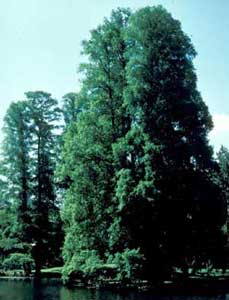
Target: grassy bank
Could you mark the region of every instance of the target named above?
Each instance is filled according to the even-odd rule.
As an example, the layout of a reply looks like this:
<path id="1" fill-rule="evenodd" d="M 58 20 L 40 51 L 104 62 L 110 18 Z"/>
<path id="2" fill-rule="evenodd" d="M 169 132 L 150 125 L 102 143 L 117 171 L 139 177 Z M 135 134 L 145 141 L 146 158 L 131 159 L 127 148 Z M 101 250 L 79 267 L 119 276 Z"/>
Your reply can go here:
<path id="1" fill-rule="evenodd" d="M 51 268 L 46 268 L 41 270 L 41 277 L 44 278 L 61 278 L 62 272 L 62 267 L 55 267 Z M 18 277 L 22 278 L 29 277 L 34 277 L 34 272 L 33 270 L 30 276 L 25 276 L 24 271 L 20 269 L 15 269 L 13 270 L 0 270 L 0 277 Z"/>

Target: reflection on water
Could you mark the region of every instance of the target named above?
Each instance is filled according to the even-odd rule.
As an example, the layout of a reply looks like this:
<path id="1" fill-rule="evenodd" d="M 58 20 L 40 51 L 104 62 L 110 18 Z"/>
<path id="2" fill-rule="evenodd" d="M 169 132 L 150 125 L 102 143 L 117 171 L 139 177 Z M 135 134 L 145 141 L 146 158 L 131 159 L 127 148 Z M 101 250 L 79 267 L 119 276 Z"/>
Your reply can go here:
<path id="1" fill-rule="evenodd" d="M 137 292 L 122 292 L 100 291 L 85 289 L 69 289 L 61 285 L 60 281 L 56 280 L 42 280 L 42 282 L 34 280 L 22 280 L 0 279 L 0 300 L 229 300 L 229 296 L 207 297 L 198 297 L 190 296 L 192 297 L 182 296 L 154 296 L 149 293 Z"/>

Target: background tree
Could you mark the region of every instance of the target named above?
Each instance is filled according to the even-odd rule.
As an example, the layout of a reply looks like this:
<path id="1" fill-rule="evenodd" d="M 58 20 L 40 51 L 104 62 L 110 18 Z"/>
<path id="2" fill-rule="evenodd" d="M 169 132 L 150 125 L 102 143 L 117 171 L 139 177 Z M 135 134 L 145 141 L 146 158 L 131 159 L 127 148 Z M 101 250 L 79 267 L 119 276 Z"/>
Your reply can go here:
<path id="1" fill-rule="evenodd" d="M 82 109 L 81 109 L 79 101 L 80 98 L 78 94 L 74 93 L 69 93 L 63 96 L 62 105 L 62 111 L 65 123 L 66 126 L 74 122 L 76 122 L 77 118 L 77 116 Z"/>
<path id="2" fill-rule="evenodd" d="M 229 223 L 228 216 L 229 194 L 229 152 L 227 148 L 223 146 L 222 145 L 217 155 L 217 159 L 219 168 L 218 169 L 216 173 L 215 171 L 214 177 L 221 190 L 221 196 L 224 203 L 225 210 L 224 211 L 226 222 L 222 229 L 224 234 L 224 237 L 221 242 L 224 251 L 218 254 L 217 259 L 218 267 L 220 267 L 225 271 L 228 265 L 229 236 L 228 234 L 229 230 L 228 229 Z"/>
<path id="3" fill-rule="evenodd" d="M 60 251 L 61 233 L 61 224 L 59 214 L 59 209 L 56 202 L 56 198 L 54 182 L 54 173 L 57 155 L 55 152 L 57 136 L 58 123 L 60 116 L 60 110 L 57 105 L 58 104 L 57 100 L 53 99 L 50 94 L 40 91 L 35 92 L 27 92 L 26 95 L 29 107 L 29 111 L 31 126 L 30 125 L 33 140 L 30 155 L 33 159 L 32 167 L 33 177 L 33 183 L 32 187 L 33 191 L 32 198 L 33 196 L 33 241 L 34 245 L 33 250 L 33 255 L 35 262 L 36 270 L 36 274 L 39 275 L 42 266 L 51 262 L 52 262 L 52 259 L 58 258 L 58 252 Z"/>
<path id="4" fill-rule="evenodd" d="M 31 205 L 30 188 L 31 172 L 29 162 L 30 161 L 29 150 L 31 146 L 31 135 L 29 125 L 28 107 L 26 101 L 19 101 L 21 102 L 12 103 L 7 111 L 4 121 L 4 137 L 2 150 L 1 173 L 2 178 L 1 183 L 1 204 L 5 203 L 2 212 L 4 215 L 5 220 L 2 224 L 2 244 L 1 248 L 5 250 L 5 254 L 19 253 L 24 254 L 26 253 L 30 255 L 31 247 Z M 10 219 L 10 226 L 5 226 Z M 29 272 L 28 268 L 25 272 Z M 25 268 L 29 266 L 24 265 Z"/>
<path id="5" fill-rule="evenodd" d="M 222 145 L 218 153 L 217 154 L 217 160 L 219 164 L 219 173 L 218 180 L 224 195 L 225 201 L 227 203 L 227 207 L 229 203 L 229 152 L 227 148 L 223 146 Z"/>
<path id="6" fill-rule="evenodd" d="M 61 229 L 61 223 L 54 183 L 54 172 L 56 163 L 57 155 L 56 147 L 57 143 L 57 123 L 59 119 L 60 111 L 57 105 L 57 101 L 52 98 L 50 94 L 38 91 L 25 93 L 28 99 L 11 104 L 5 117 L 3 151 L 1 165 L 1 202 L 4 206 L 1 212 L 7 215 L 6 221 L 2 223 L 2 242 L 5 246 L 6 265 L 15 265 L 16 261 L 27 268 L 26 272 L 30 272 L 26 260 L 30 263 L 34 260 L 36 269 L 36 274 L 39 275 L 41 267 L 45 265 L 56 264 L 61 262 L 60 255 L 60 249 L 63 236 Z M 8 228 L 7 221 L 11 219 L 12 225 Z"/>

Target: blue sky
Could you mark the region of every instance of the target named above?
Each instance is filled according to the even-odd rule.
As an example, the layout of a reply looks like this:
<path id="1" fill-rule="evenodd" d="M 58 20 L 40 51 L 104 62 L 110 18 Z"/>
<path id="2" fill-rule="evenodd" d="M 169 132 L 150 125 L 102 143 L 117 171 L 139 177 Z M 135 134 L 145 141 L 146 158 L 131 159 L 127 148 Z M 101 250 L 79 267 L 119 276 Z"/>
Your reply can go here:
<path id="1" fill-rule="evenodd" d="M 1 38 L 0 57 L 0 125 L 1 127 L 3 117 L 11 101 L 23 99 L 25 92 L 31 90 L 42 90 L 52 93 L 54 97 L 59 99 L 67 92 L 76 91 L 79 87 L 77 69 L 82 59 L 80 55 L 82 40 L 88 38 L 90 30 L 96 27 L 104 18 L 109 16 L 112 9 L 119 7 L 129 7 L 134 9 L 149 5 L 161 4 L 171 12 L 173 16 L 181 21 L 183 29 L 191 38 L 198 53 L 195 63 L 196 70 L 198 77 L 198 87 L 213 117 L 215 128 L 210 135 L 210 141 L 217 150 L 222 143 L 229 148 L 229 94 L 228 90 L 229 82 L 229 17 L 229 0 L 163 0 L 159 1 L 139 0 L 86 0 L 82 1 L 72 0 L 0 0 L 0 34 Z"/>

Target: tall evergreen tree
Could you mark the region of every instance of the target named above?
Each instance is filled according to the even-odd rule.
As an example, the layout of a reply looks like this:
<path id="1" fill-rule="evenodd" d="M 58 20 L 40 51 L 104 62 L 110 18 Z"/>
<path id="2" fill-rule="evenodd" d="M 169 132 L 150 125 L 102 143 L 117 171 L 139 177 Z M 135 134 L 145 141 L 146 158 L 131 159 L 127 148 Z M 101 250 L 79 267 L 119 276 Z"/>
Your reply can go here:
<path id="1" fill-rule="evenodd" d="M 88 108 L 79 115 L 79 119 L 66 134 L 62 155 L 65 159 L 60 168 L 62 177 L 70 176 L 71 186 L 66 193 L 63 217 L 66 227 L 66 236 L 64 250 L 65 268 L 66 274 L 79 270 L 89 272 L 93 260 L 98 263 L 106 261 L 106 255 L 110 254 L 107 261 L 119 264 L 119 276 L 128 278 L 133 275 L 134 267 L 130 265 L 137 259 L 141 259 L 145 277 L 162 276 L 176 266 L 186 269 L 191 265 L 197 267 L 215 256 L 218 250 L 216 243 L 222 236 L 222 226 L 225 221 L 224 212 L 225 206 L 220 197 L 220 189 L 211 175 L 217 166 L 212 156 L 212 150 L 208 143 L 207 135 L 212 128 L 211 116 L 197 89 L 193 60 L 196 54 L 188 36 L 184 34 L 178 21 L 174 20 L 166 10 L 160 6 L 141 9 L 131 16 L 128 11 L 118 10 L 91 34 L 91 39 L 84 43 L 84 54 L 88 55 L 88 63 L 81 66 L 84 76 L 82 91 Z"/>
<path id="2" fill-rule="evenodd" d="M 0 259 L 5 265 L 18 259 L 23 263 L 25 271 L 29 273 L 29 263 L 34 260 L 36 275 L 40 275 L 42 266 L 59 263 L 62 234 L 58 200 L 54 179 L 54 172 L 58 161 L 58 175 L 64 183 L 64 202 L 62 213 L 65 229 L 65 240 L 63 249 L 64 263 L 64 276 L 68 277 L 76 271 L 90 276 L 100 266 L 115 266 L 118 279 L 130 279 L 136 276 L 153 280 L 170 275 L 174 267 L 181 267 L 186 274 L 190 266 L 194 270 L 210 262 L 220 266 L 225 264 L 226 249 L 226 210 L 228 199 L 228 151 L 223 147 L 218 155 L 218 162 L 213 159 L 212 149 L 208 143 L 208 134 L 214 124 L 197 88 L 197 80 L 193 63 L 196 53 L 188 36 L 183 32 L 180 24 L 162 6 L 142 8 L 132 15 L 129 10 L 118 9 L 96 29 L 92 31 L 89 41 L 83 41 L 83 53 L 89 59 L 80 68 L 83 78 L 80 94 L 70 93 L 64 96 L 62 111 L 66 127 L 63 135 L 61 160 L 58 156 L 57 139 L 61 111 L 50 94 L 40 91 L 26 93 L 26 100 L 11 104 L 5 118 L 3 152 L 0 170 L 0 216 L 5 219 L 0 221 Z"/>
<path id="3" fill-rule="evenodd" d="M 83 42 L 83 53 L 88 56 L 88 63 L 80 65 L 83 76 L 83 86 L 80 97 L 84 100 L 84 108 L 76 124 L 67 131 L 63 151 L 64 162 L 61 168 L 62 177 L 70 176 L 71 186 L 66 194 L 63 217 L 66 228 L 66 236 L 64 248 L 65 270 L 68 275 L 73 270 L 88 268 L 87 264 L 91 257 L 98 261 L 105 261 L 105 254 L 108 248 L 108 231 L 111 215 L 113 192 L 113 180 L 114 172 L 112 158 L 112 143 L 125 132 L 126 120 L 125 109 L 123 105 L 123 90 L 125 86 L 125 44 L 123 38 L 123 31 L 126 26 L 129 15 L 129 10 L 118 10 L 113 12 L 110 20 L 105 20 L 103 24 L 91 32 L 91 39 Z"/>
<path id="4" fill-rule="evenodd" d="M 60 110 L 57 106 L 57 101 L 52 98 L 50 94 L 38 91 L 26 93 L 27 99 L 24 101 L 12 103 L 5 117 L 3 153 L 1 168 L 1 197 L 7 205 L 8 212 L 11 216 L 12 220 L 12 226 L 3 237 L 9 241 L 6 245 L 11 243 L 12 247 L 10 253 L 21 253 L 28 254 L 27 258 L 30 262 L 32 257 L 35 263 L 36 273 L 38 276 L 42 266 L 60 262 L 60 249 L 63 236 L 61 229 L 61 223 L 58 204 L 57 205 L 54 182 L 54 173 L 57 155 L 56 150 L 57 128 L 57 124 L 60 114 Z M 10 260 L 18 259 L 22 261 L 25 257 L 13 255 Z"/>
<path id="5" fill-rule="evenodd" d="M 33 199 L 33 222 L 34 226 L 33 231 L 33 238 L 34 244 L 33 251 L 33 255 L 35 262 L 36 270 L 36 274 L 39 275 L 42 266 L 49 263 L 58 253 L 60 245 L 61 231 L 59 213 L 59 208 L 57 207 L 54 183 L 54 175 L 56 155 L 55 151 L 58 125 L 57 123 L 60 117 L 60 110 L 57 105 L 58 104 L 57 100 L 53 99 L 50 94 L 40 91 L 35 92 L 28 92 L 26 93 L 29 109 L 30 120 L 31 124 L 30 126 L 33 140 L 30 155 L 33 160 L 32 166 L 33 180 L 32 178 L 33 183 L 32 187 L 33 191 L 32 195 Z"/>
<path id="6" fill-rule="evenodd" d="M 2 151 L 1 172 L 1 201 L 5 203 L 4 209 L 3 209 L 8 216 L 4 216 L 7 220 L 10 215 L 11 222 L 11 226 L 7 229 L 1 231 L 6 232 L 2 235 L 5 237 L 2 241 L 2 245 L 4 244 L 8 254 L 15 252 L 30 254 L 32 240 L 31 239 L 31 208 L 30 185 L 31 175 L 29 150 L 31 146 L 31 134 L 29 128 L 29 124 L 28 107 L 26 101 L 21 101 L 12 103 L 7 111 L 4 121 L 4 135 Z"/>
<path id="7" fill-rule="evenodd" d="M 211 179 L 209 175 L 216 168 L 212 156 L 212 150 L 208 143 L 207 135 L 212 128 L 212 122 L 210 114 L 197 89 L 193 61 L 196 53 L 188 36 L 183 33 L 180 23 L 171 16 L 166 10 L 160 7 L 147 7 L 136 12 L 130 19 L 126 35 L 128 47 L 127 56 L 127 88 L 125 94 L 125 102 L 132 118 L 131 131 L 141 131 L 148 141 L 151 153 L 150 157 L 138 150 L 139 145 L 132 141 L 132 148 L 137 148 L 137 154 L 133 159 L 130 151 L 126 153 L 126 165 L 119 172 L 131 174 L 124 188 L 122 180 L 117 182 L 117 190 L 124 189 L 130 189 L 130 182 L 139 182 L 141 187 L 149 171 L 153 180 L 150 185 L 146 184 L 140 189 L 133 189 L 125 197 L 125 203 L 123 207 L 122 222 L 132 238 L 132 244 L 140 248 L 146 259 L 147 273 L 152 275 L 152 269 L 158 274 L 176 265 L 184 266 L 189 260 L 202 263 L 212 257 L 217 247 L 216 236 L 220 236 L 220 229 L 225 221 L 223 214 L 223 204 L 220 198 L 219 188 Z M 137 223 L 138 206 L 143 217 Z M 129 137 L 131 133 L 128 133 L 125 140 L 129 145 Z M 147 169 L 143 166 L 147 160 Z M 141 174 L 135 178 L 141 169 Z"/>

